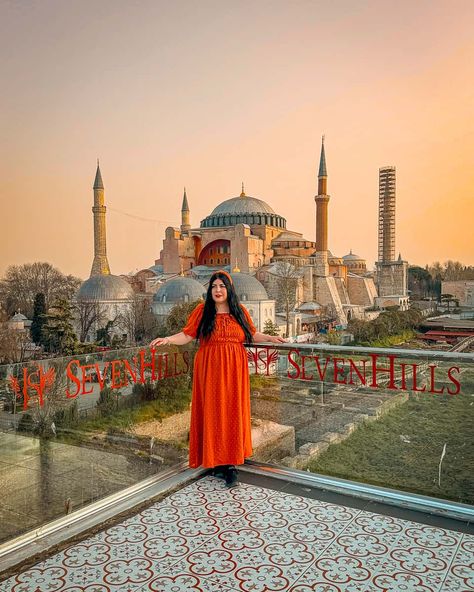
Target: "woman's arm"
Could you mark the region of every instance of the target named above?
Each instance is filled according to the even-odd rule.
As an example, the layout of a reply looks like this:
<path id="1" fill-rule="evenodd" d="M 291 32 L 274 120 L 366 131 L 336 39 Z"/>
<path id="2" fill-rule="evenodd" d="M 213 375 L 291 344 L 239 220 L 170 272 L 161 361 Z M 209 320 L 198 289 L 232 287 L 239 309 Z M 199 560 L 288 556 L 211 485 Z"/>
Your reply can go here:
<path id="1" fill-rule="evenodd" d="M 182 332 L 166 337 L 162 338 L 158 338 L 154 340 L 150 343 L 150 347 L 157 347 L 165 345 L 179 345 L 177 346 L 185 345 L 191 342 L 195 338 L 189 336 Z"/>
<path id="2" fill-rule="evenodd" d="M 269 343 L 267 342 L 274 343 L 286 343 L 286 339 L 280 336 L 273 336 L 265 334 L 258 332 L 257 332 L 253 334 L 253 342 L 256 343 Z"/>

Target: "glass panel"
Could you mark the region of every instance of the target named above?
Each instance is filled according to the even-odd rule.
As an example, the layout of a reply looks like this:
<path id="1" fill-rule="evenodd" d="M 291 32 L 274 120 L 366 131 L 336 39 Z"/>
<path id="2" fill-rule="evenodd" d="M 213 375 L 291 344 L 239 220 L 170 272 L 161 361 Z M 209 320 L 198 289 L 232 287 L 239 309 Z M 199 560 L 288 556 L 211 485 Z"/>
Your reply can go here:
<path id="1" fill-rule="evenodd" d="M 191 391 L 191 373 L 194 350 L 190 348 L 163 348 L 152 352 L 147 348 L 134 348 L 66 358 L 44 360 L 23 365 L 0 366 L 0 476 L 2 484 L 2 495 L 0 501 L 0 542 L 8 539 L 169 468 L 186 461 Z"/>
<path id="2" fill-rule="evenodd" d="M 472 504 L 474 497 L 474 449 L 471 436 L 474 430 L 474 354 L 311 345 L 294 343 L 275 347 L 249 345 L 247 350 L 250 370 L 254 459 L 366 483 Z M 10 538 L 171 467 L 186 461 L 194 345 L 184 348 L 163 348 L 153 352 L 143 347 L 0 367 L 0 475 L 3 487 L 0 502 L 0 542 Z"/>
<path id="3" fill-rule="evenodd" d="M 466 354 L 413 350 L 390 350 L 295 344 L 276 348 L 252 346 L 247 349 L 251 376 L 253 431 L 255 459 L 341 478 L 472 504 L 474 500 L 474 448 L 472 436 L 474 432 L 474 354 Z"/>

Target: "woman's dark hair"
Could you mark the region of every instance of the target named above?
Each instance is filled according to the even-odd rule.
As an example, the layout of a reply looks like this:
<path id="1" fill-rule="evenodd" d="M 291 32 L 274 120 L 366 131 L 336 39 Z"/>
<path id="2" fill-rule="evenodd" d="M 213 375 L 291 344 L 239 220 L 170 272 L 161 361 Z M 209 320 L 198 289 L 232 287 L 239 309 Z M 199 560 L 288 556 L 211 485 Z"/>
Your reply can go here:
<path id="1" fill-rule="evenodd" d="M 230 314 L 234 317 L 244 331 L 246 341 L 251 343 L 253 340 L 249 325 L 241 306 L 233 285 L 227 274 L 220 272 L 215 272 L 211 277 L 209 283 L 204 306 L 203 313 L 197 332 L 197 339 L 201 337 L 204 339 L 209 338 L 215 328 L 216 310 L 215 302 L 212 296 L 212 285 L 216 279 L 221 279 L 227 289 L 227 300 L 229 307 Z"/>

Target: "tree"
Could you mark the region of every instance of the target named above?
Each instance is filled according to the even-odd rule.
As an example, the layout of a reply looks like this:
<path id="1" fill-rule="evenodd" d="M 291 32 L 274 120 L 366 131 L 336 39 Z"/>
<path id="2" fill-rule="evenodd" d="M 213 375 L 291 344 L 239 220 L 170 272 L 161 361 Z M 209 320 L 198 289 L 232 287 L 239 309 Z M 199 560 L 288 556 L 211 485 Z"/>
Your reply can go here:
<path id="1" fill-rule="evenodd" d="M 46 313 L 47 311 L 45 297 L 43 293 L 39 293 L 35 295 L 34 303 L 34 307 L 32 323 L 30 330 L 32 339 L 35 344 L 40 345 L 42 344 L 43 336 L 43 327 L 46 322 Z"/>
<path id="2" fill-rule="evenodd" d="M 112 337 L 111 332 L 116 319 L 112 320 L 107 320 L 105 326 L 98 329 L 97 332 L 96 340 L 99 345 L 106 346 L 112 346 Z"/>
<path id="3" fill-rule="evenodd" d="M 275 268 L 275 275 L 277 279 L 276 288 L 276 303 L 278 310 L 283 311 L 286 319 L 286 336 L 289 336 L 290 314 L 296 305 L 297 299 L 297 291 L 299 275 L 296 267 L 289 263 L 282 261 L 283 262 L 278 262 Z"/>
<path id="4" fill-rule="evenodd" d="M 193 302 L 183 303 L 176 304 L 171 310 L 165 322 L 167 334 L 174 334 L 180 332 L 186 324 L 189 316 L 196 306 L 202 302 L 201 299 Z"/>
<path id="5" fill-rule="evenodd" d="M 52 379 L 48 381 L 47 386 L 43 392 L 43 404 L 38 404 L 38 401 L 32 400 L 27 413 L 23 416 L 29 416 L 23 428 L 27 427 L 28 431 L 32 431 L 41 436 L 50 436 L 55 435 L 56 429 L 56 419 L 69 413 L 73 414 L 72 406 L 77 406 L 76 401 L 72 401 L 65 395 L 68 385 L 68 380 L 66 370 L 69 360 L 65 359 L 54 359 L 30 364 L 27 369 L 31 373 L 36 373 L 41 366 L 43 374 L 49 374 Z M 35 393 L 30 393 L 31 397 Z"/>
<path id="6" fill-rule="evenodd" d="M 150 307 L 150 304 L 148 299 L 139 294 L 135 294 L 134 298 L 130 306 L 120 312 L 120 322 L 129 337 L 130 342 L 137 344 L 147 343 L 155 337 L 158 329 L 158 322 Z"/>
<path id="7" fill-rule="evenodd" d="M 79 301 L 74 305 L 79 331 L 79 341 L 82 343 L 86 341 L 87 336 L 93 328 L 102 325 L 105 320 L 105 308 L 102 303 L 91 301 Z"/>
<path id="8" fill-rule="evenodd" d="M 332 303 L 328 303 L 322 307 L 322 318 L 325 318 L 328 322 L 333 322 L 337 321 L 338 316 L 337 314 L 337 310 L 336 306 Z"/>
<path id="9" fill-rule="evenodd" d="M 28 331 L 11 328 L 6 322 L 0 323 L 0 364 L 17 363 L 21 363 L 25 361 L 27 352 L 31 344 Z"/>
<path id="10" fill-rule="evenodd" d="M 443 264 L 436 262 L 426 268 L 434 280 L 442 281 L 471 280 L 474 279 L 474 266 L 464 266 L 461 262 L 449 260 Z"/>
<path id="11" fill-rule="evenodd" d="M 70 355 L 76 352 L 78 343 L 73 324 L 74 316 L 73 311 L 73 307 L 69 301 L 65 299 L 59 299 L 49 310 L 46 316 L 46 322 L 43 328 L 44 342 L 50 352 L 54 352 L 63 355 Z"/>
<path id="12" fill-rule="evenodd" d="M 278 326 L 274 323 L 273 323 L 271 319 L 267 319 L 264 324 L 263 333 L 267 335 L 274 336 L 278 336 L 279 334 Z"/>
<path id="13" fill-rule="evenodd" d="M 350 320 L 348 324 L 348 329 L 354 336 L 355 341 L 359 343 L 370 343 L 372 341 L 399 334 L 404 331 L 417 328 L 421 322 L 423 317 L 419 310 L 411 309 L 405 311 L 394 311 L 396 310 L 382 312 L 377 318 L 371 321 L 367 321 L 355 319 Z"/>
<path id="14" fill-rule="evenodd" d="M 77 291 L 81 283 L 80 279 L 70 275 L 65 275 L 48 263 L 44 262 L 36 262 L 31 264 L 13 265 L 8 267 L 3 278 L 0 282 L 0 303 L 9 316 L 19 310 L 29 318 L 32 318 L 34 310 L 34 301 L 36 294 L 43 293 L 45 298 L 46 309 L 50 308 L 57 299 L 63 299 L 70 300 Z"/>
<path id="15" fill-rule="evenodd" d="M 408 268 L 408 287 L 412 298 L 424 298 L 429 297 L 438 299 L 439 294 L 438 290 L 440 287 L 440 282 L 433 277 L 428 270 L 418 266 L 413 266 Z"/>

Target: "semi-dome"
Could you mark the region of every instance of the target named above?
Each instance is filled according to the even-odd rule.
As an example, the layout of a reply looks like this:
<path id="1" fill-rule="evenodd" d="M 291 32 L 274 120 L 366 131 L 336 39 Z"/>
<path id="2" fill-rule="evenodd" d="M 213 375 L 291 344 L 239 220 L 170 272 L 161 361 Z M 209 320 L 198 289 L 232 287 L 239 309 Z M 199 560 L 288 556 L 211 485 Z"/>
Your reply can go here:
<path id="1" fill-rule="evenodd" d="M 264 201 L 254 197 L 248 196 L 242 191 L 240 196 L 228 199 L 218 205 L 205 219 L 201 221 L 201 228 L 213 227 L 232 226 L 240 223 L 252 225 L 254 224 L 274 226 L 281 228 L 286 228 L 286 220 L 280 216 Z"/>
<path id="2" fill-rule="evenodd" d="M 157 303 L 169 303 L 190 302 L 198 300 L 205 297 L 206 290 L 203 285 L 196 280 L 189 277 L 181 276 L 170 280 L 163 284 L 154 295 L 153 301 Z"/>
<path id="3" fill-rule="evenodd" d="M 96 275 L 83 282 L 78 291 L 77 296 L 77 301 L 99 301 L 103 302 L 112 301 L 131 301 L 134 297 L 134 291 L 130 284 L 125 280 L 118 276 L 107 274 L 109 275 Z"/>
<path id="4" fill-rule="evenodd" d="M 231 274 L 233 282 L 234 288 L 240 301 L 242 302 L 249 301 L 253 301 L 268 300 L 268 295 L 264 287 L 255 277 L 248 274 L 237 272 Z"/>

